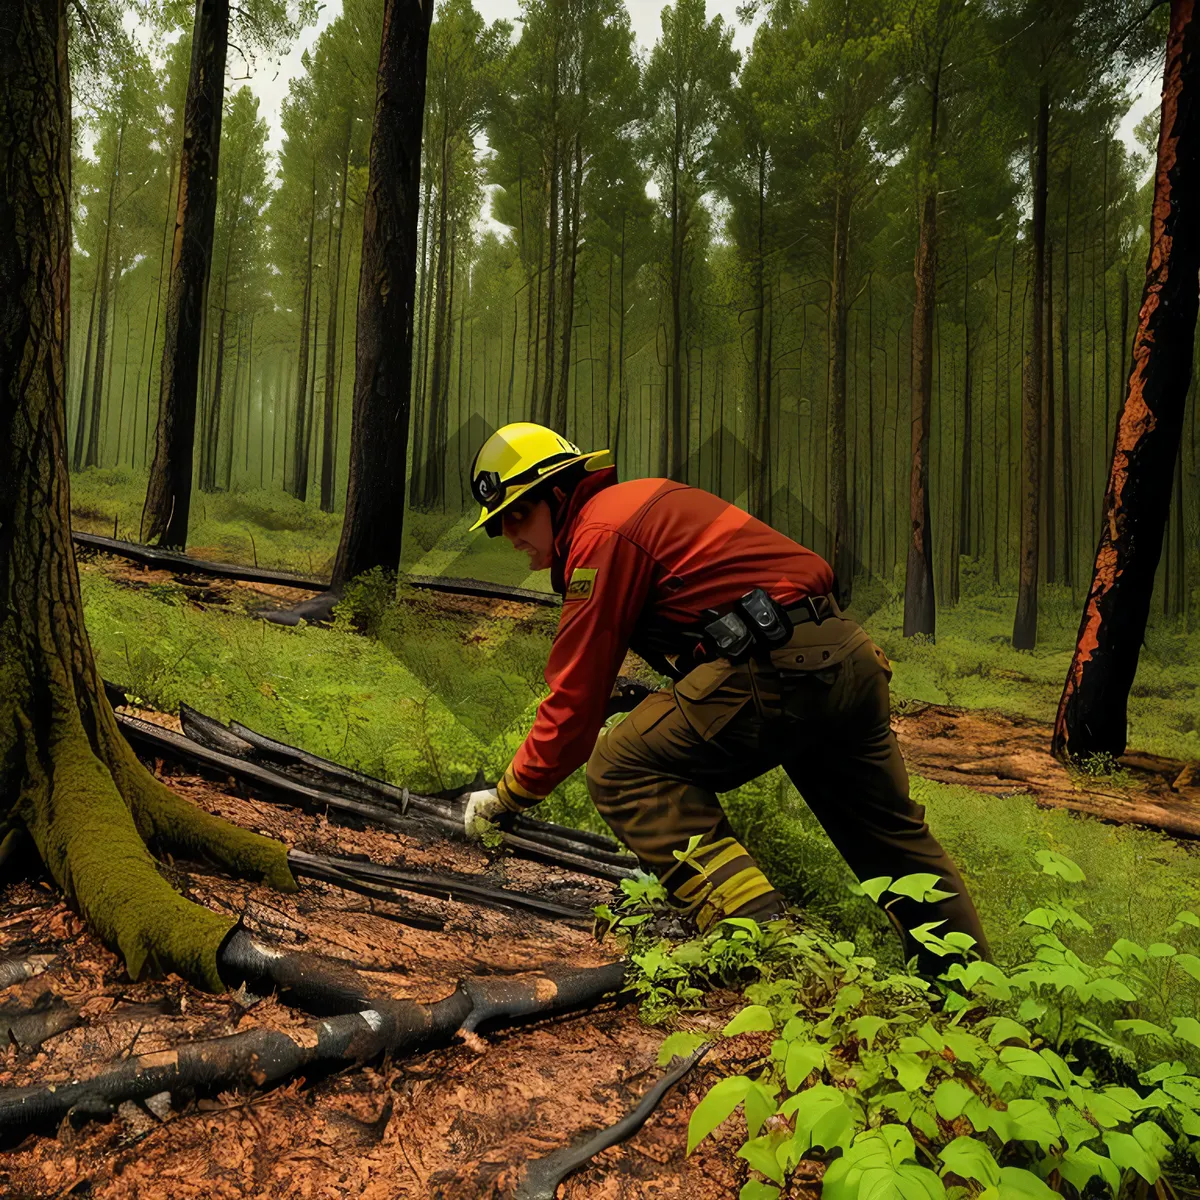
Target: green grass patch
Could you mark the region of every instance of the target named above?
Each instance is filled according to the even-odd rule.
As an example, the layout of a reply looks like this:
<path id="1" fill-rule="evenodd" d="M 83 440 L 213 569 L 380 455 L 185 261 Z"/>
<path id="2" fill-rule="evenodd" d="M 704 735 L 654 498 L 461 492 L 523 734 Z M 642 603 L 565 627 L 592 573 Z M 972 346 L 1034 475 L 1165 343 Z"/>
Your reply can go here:
<path id="1" fill-rule="evenodd" d="M 258 565 L 327 578 L 331 573 L 341 531 L 342 513 L 323 514 L 315 503 L 302 504 L 280 490 L 237 489 L 227 492 L 193 492 L 187 552 L 210 560 Z M 548 573 L 529 574 L 525 556 L 514 552 L 505 539 L 490 539 L 485 533 L 469 534 L 470 517 L 454 513 L 428 513 L 406 510 L 402 567 L 406 573 L 476 578 L 549 591 Z M 77 530 L 138 541 L 146 487 L 146 474 L 126 467 L 104 469 L 92 468 L 71 477 L 72 524 Z"/>
<path id="2" fill-rule="evenodd" d="M 1038 647 L 1022 652 L 1010 646 L 1016 595 L 978 593 L 967 596 L 955 608 L 938 610 L 936 641 L 903 637 L 903 598 L 894 592 L 873 610 L 863 623 L 894 664 L 893 697 L 897 705 L 920 701 L 999 711 L 1053 723 L 1072 654 L 1082 607 L 1065 587 L 1044 587 L 1039 603 Z M 1129 703 L 1129 747 L 1186 760 L 1200 757 L 1200 630 L 1189 632 L 1180 624 L 1157 618 L 1148 629 Z"/>
<path id="3" fill-rule="evenodd" d="M 185 603 L 173 589 L 136 589 L 86 570 L 81 580 L 88 626 L 101 671 L 152 706 L 173 713 L 181 700 L 225 722 L 233 717 L 262 732 L 417 791 L 467 785 L 480 767 L 495 780 L 528 731 L 544 688 L 542 670 L 557 615 L 551 610 L 531 612 L 526 618 L 449 619 L 427 595 L 408 590 L 401 604 L 382 604 L 368 585 L 351 593 L 332 630 L 286 628 Z M 1018 868 L 1040 849 L 1058 850 L 1079 862 L 1093 882 L 1096 945 L 1119 936 L 1145 940 L 1181 907 L 1200 907 L 1200 863 L 1183 845 L 1149 831 L 1107 825 L 1059 810 L 1040 809 L 1029 797 L 996 798 L 915 778 L 911 784 L 933 830 L 960 866 L 1000 959 L 1020 954 L 1022 935 L 1012 920 L 1037 900 Z M 795 900 L 831 920 L 856 939 L 891 936 L 873 902 L 849 895 L 851 872 L 781 771 L 774 771 L 722 798 L 731 821 L 769 875 Z M 539 807 L 539 816 L 603 832 L 580 769 Z M 352 631 L 364 622 L 372 626 L 373 638 Z"/>

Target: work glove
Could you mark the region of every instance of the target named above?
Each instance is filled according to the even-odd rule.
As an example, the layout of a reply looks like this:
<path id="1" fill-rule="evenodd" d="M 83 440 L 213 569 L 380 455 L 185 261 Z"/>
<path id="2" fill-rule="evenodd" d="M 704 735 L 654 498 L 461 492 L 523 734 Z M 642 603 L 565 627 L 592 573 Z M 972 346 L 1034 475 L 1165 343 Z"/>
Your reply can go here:
<path id="1" fill-rule="evenodd" d="M 485 828 L 483 822 L 489 822 L 503 829 L 511 828 L 516 815 L 500 800 L 496 787 L 468 792 L 464 813 L 464 830 L 468 839 L 480 840 Z"/>

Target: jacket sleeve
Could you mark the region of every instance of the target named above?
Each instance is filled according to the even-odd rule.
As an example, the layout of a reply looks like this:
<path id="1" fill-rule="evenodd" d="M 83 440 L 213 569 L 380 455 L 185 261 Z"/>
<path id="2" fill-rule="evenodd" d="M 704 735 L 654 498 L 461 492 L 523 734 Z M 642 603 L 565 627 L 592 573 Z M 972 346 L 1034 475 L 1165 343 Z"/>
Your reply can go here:
<path id="1" fill-rule="evenodd" d="M 544 676 L 551 693 L 541 702 L 532 728 L 498 786 L 499 795 L 508 807 L 519 810 L 541 800 L 588 758 L 605 718 L 608 700 L 637 619 L 649 594 L 654 561 L 641 547 L 613 529 L 580 530 L 573 542 L 564 576 L 567 581 L 562 613 Z"/>

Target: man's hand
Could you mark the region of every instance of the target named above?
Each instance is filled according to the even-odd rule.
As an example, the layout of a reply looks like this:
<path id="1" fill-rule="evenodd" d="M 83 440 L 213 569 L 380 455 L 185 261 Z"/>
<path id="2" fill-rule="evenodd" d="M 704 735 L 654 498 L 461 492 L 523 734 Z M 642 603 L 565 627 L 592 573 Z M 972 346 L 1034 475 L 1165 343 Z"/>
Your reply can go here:
<path id="1" fill-rule="evenodd" d="M 497 788 L 474 791 L 468 794 L 464 814 L 464 830 L 468 839 L 481 840 L 486 828 L 485 822 L 506 828 L 511 826 L 514 815 L 503 803 L 498 796 Z"/>

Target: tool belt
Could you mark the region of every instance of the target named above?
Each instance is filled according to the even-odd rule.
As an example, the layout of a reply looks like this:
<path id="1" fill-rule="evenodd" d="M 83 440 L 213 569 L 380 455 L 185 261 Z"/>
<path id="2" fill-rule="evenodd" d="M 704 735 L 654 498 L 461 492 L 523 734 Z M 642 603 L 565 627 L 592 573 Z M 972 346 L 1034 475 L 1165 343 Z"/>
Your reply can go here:
<path id="1" fill-rule="evenodd" d="M 729 612 L 718 614 L 713 610 L 706 612 L 712 618 L 701 628 L 700 643 L 705 658 L 723 657 L 734 663 L 744 662 L 757 652 L 767 653 L 789 643 L 795 626 L 810 620 L 819 624 L 828 617 L 842 615 L 832 595 L 806 596 L 798 606 L 786 609 L 761 588 L 755 588 L 741 597 Z"/>
<path id="2" fill-rule="evenodd" d="M 657 670 L 676 679 L 681 678 L 700 662 L 723 657 L 739 662 L 787 643 L 795 626 L 807 621 L 819 624 L 829 617 L 841 617 L 841 611 L 831 595 L 806 597 L 796 606 L 785 610 L 761 588 L 755 588 L 724 613 L 715 609 L 706 610 L 697 624 L 685 627 L 676 622 L 650 621 L 639 623 L 631 640 L 631 648 Z"/>

